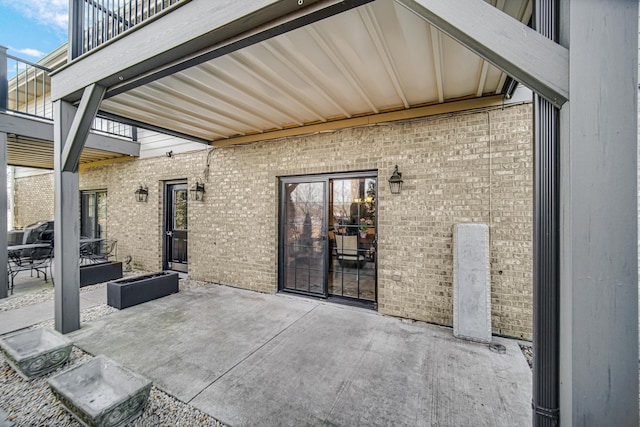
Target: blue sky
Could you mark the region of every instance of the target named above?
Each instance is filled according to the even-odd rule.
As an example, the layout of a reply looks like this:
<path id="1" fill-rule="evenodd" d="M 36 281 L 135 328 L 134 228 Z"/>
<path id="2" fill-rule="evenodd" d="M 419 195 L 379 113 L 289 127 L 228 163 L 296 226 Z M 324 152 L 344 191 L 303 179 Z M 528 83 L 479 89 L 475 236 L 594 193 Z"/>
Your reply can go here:
<path id="1" fill-rule="evenodd" d="M 0 45 L 10 48 L 8 53 L 30 61 L 36 61 L 65 43 L 67 39 L 68 5 L 69 0 L 0 0 Z"/>

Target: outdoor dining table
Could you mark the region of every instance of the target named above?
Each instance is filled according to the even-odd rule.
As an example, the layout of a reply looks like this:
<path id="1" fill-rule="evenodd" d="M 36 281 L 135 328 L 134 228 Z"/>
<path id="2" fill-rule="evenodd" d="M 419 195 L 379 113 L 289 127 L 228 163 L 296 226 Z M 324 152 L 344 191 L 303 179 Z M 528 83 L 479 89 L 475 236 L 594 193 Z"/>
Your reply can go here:
<path id="1" fill-rule="evenodd" d="M 46 243 L 30 243 L 32 244 L 9 245 L 7 248 L 8 253 L 9 261 L 14 261 L 21 258 L 23 254 L 23 251 L 27 250 L 31 250 L 39 248 L 47 248 L 52 246 Z"/>

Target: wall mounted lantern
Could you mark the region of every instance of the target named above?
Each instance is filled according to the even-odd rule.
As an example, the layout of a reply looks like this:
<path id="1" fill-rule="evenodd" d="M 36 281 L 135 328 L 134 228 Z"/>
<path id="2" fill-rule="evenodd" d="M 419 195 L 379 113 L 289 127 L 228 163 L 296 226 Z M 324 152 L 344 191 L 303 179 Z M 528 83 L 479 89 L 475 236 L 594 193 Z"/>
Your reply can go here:
<path id="1" fill-rule="evenodd" d="M 148 196 L 148 188 L 145 186 L 144 188 L 141 183 L 139 187 L 135 192 L 136 202 L 147 202 Z"/>
<path id="2" fill-rule="evenodd" d="M 204 183 L 197 179 L 190 189 L 191 199 L 195 201 L 201 201 L 203 200 L 203 196 L 205 192 L 205 188 Z"/>
<path id="3" fill-rule="evenodd" d="M 398 171 L 398 166 L 396 165 L 394 171 L 392 175 L 389 179 L 388 182 L 389 182 L 390 190 L 392 194 L 400 194 L 402 189 L 403 180 L 402 179 L 402 175 L 403 174 Z"/>

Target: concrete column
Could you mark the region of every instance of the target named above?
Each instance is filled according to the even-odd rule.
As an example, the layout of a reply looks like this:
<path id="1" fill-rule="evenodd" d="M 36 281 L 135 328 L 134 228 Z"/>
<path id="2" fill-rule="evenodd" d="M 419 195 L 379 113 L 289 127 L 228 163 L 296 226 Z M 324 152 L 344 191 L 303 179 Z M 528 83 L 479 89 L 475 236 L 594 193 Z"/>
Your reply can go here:
<path id="1" fill-rule="evenodd" d="M 64 101 L 55 101 L 54 106 L 54 180 L 55 202 L 54 219 L 55 223 L 54 238 L 54 270 L 55 292 L 55 329 L 62 333 L 68 333 L 80 329 L 79 283 L 79 176 L 77 171 L 62 171 L 64 144 L 68 137 L 76 110 L 71 104 Z"/>
<path id="2" fill-rule="evenodd" d="M 3 171 L 0 174 L 0 248 L 3 248 L 0 252 L 0 277 L 3 277 L 2 284 L 0 284 L 0 299 L 8 297 L 7 274 L 7 246 L 8 242 L 7 233 L 7 161 L 7 133 L 0 133 L 0 169 Z"/>
<path id="3" fill-rule="evenodd" d="M 570 100 L 560 111 L 560 155 L 561 177 L 560 200 L 560 426 L 638 426 L 638 357 L 637 186 L 636 182 L 637 164 L 636 140 L 637 136 L 638 2 L 625 0 L 574 0 L 561 3 L 560 40 L 570 51 Z"/>

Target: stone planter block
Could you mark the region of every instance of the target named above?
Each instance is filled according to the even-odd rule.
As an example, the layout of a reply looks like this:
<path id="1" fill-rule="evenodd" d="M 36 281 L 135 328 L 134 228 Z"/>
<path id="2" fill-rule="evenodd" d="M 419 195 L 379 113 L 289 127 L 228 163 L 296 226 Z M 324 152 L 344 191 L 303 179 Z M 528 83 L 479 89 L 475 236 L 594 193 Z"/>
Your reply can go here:
<path id="1" fill-rule="evenodd" d="M 491 291 L 490 270 L 489 227 L 485 224 L 456 224 L 454 228 L 454 252 L 453 289 L 454 337 L 485 343 L 490 343 L 492 338 L 491 315 Z"/>
<path id="2" fill-rule="evenodd" d="M 63 365 L 69 357 L 72 347 L 72 341 L 52 329 L 40 328 L 19 332 L 0 338 L 0 347 L 5 355 L 8 363 L 22 377 L 28 380 L 48 373 Z"/>
<path id="3" fill-rule="evenodd" d="M 175 293 L 179 292 L 179 277 L 177 272 L 159 272 L 157 273 L 125 278 L 107 283 L 107 304 L 113 308 L 121 309 L 146 302 Z"/>
<path id="4" fill-rule="evenodd" d="M 100 355 L 85 363 L 74 367 L 47 380 L 54 395 L 71 414 L 84 425 L 94 427 L 109 427 L 124 426 L 141 415 L 149 396 L 152 383 L 145 378 L 123 367 L 105 356 Z"/>
<path id="5" fill-rule="evenodd" d="M 80 287 L 88 286 L 94 284 L 107 282 L 111 280 L 119 279 L 123 277 L 122 262 L 99 262 L 101 263 L 89 264 L 80 266 Z"/>

